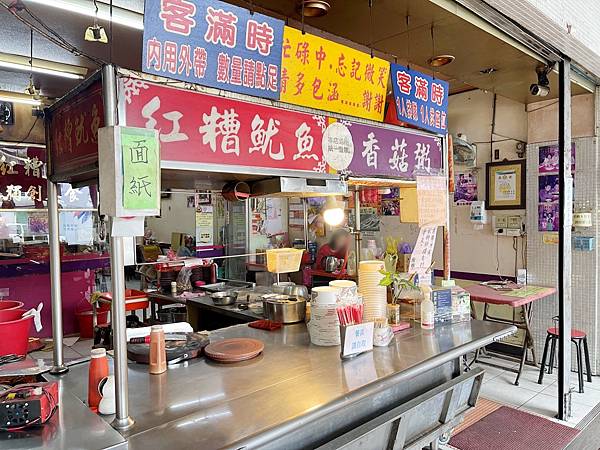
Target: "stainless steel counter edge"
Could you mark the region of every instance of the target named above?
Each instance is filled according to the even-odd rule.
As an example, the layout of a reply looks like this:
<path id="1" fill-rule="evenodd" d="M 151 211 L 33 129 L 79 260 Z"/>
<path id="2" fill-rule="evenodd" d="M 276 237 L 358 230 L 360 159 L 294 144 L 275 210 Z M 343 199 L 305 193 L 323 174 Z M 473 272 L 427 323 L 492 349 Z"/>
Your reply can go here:
<path id="1" fill-rule="evenodd" d="M 407 369 L 384 378 L 375 383 L 371 383 L 356 390 L 315 410 L 280 424 L 276 427 L 265 430 L 238 441 L 230 448 L 257 447 L 289 433 L 296 428 L 306 425 L 327 415 L 336 410 L 347 407 L 363 398 L 376 395 L 391 385 L 416 376 L 453 360 L 461 357 L 465 354 L 517 333 L 517 327 L 508 324 L 506 329 L 489 336 L 481 338 L 433 357 Z"/>

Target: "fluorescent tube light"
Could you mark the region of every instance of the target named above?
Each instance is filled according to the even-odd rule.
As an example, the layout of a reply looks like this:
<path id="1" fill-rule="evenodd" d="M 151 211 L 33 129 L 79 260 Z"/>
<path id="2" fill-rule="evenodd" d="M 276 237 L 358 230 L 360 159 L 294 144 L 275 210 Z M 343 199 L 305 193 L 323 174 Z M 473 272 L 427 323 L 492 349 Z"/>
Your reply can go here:
<path id="1" fill-rule="evenodd" d="M 22 95 L 17 93 L 10 93 L 0 92 L 0 101 L 12 103 L 18 103 L 30 105 L 35 106 L 41 106 L 42 102 L 38 99 L 35 99 L 26 95 Z"/>
<path id="2" fill-rule="evenodd" d="M 33 3 L 64 10 L 93 18 L 96 17 L 101 20 L 111 21 L 110 8 L 108 4 L 98 2 L 98 12 L 96 15 L 94 4 L 91 0 L 26 0 L 26 3 Z M 143 15 L 133 11 L 113 6 L 112 22 L 121 25 L 139 30 L 143 30 Z"/>
<path id="3" fill-rule="evenodd" d="M 27 72 L 31 72 L 50 75 L 72 79 L 82 79 L 85 77 L 83 75 L 51 69 L 41 67 L 31 66 L 26 64 L 22 64 L 5 61 L 0 60 L 0 68 L 4 68 Z"/>

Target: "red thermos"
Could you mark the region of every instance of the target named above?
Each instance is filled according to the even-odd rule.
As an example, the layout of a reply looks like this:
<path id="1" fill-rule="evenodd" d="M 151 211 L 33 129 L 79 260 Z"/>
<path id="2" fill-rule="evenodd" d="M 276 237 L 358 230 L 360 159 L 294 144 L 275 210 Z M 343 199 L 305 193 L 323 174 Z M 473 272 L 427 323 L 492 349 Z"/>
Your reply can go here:
<path id="1" fill-rule="evenodd" d="M 89 366 L 88 391 L 88 406 L 92 411 L 97 412 L 101 396 L 98 389 L 99 384 L 102 379 L 108 376 L 109 372 L 108 362 L 105 348 L 99 348 L 97 349 L 92 349 L 91 354 L 91 358 Z"/>

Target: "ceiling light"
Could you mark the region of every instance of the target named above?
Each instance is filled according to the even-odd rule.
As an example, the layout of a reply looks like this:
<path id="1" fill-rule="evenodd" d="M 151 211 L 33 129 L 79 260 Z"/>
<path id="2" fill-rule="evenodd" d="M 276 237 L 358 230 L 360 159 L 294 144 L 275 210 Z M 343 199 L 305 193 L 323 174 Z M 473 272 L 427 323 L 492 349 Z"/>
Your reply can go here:
<path id="1" fill-rule="evenodd" d="M 451 63 L 456 59 L 453 55 L 439 55 L 428 59 L 427 61 L 430 66 L 433 67 L 439 67 L 447 65 Z"/>
<path id="2" fill-rule="evenodd" d="M 300 0 L 298 7 L 298 11 L 306 17 L 321 17 L 327 14 L 331 7 L 329 2 L 324 0 Z"/>
<path id="3" fill-rule="evenodd" d="M 50 2 L 47 0 L 23 0 L 27 3 L 33 3 L 64 10 L 93 18 L 96 17 L 101 20 L 112 21 L 113 23 L 136 29 L 143 30 L 143 14 L 138 13 L 127 9 L 117 7 L 113 7 L 112 20 L 109 5 L 102 3 L 98 3 L 99 9 L 97 15 L 93 2 L 86 0 L 53 0 Z"/>
<path id="4" fill-rule="evenodd" d="M 38 59 L 33 59 L 33 65 L 31 65 L 28 57 L 20 55 L 16 55 L 5 53 L 0 53 L 0 68 L 2 68 L 24 72 L 31 72 L 72 79 L 83 79 L 87 73 L 87 69 L 82 67 Z"/>
<path id="5" fill-rule="evenodd" d="M 345 213 L 342 204 L 335 199 L 335 197 L 327 197 L 324 207 L 323 212 L 323 216 L 324 220 L 327 224 L 331 226 L 335 226 L 340 225 L 343 221 L 345 217 Z"/>
<path id="6" fill-rule="evenodd" d="M 0 101 L 12 103 L 17 103 L 35 106 L 41 106 L 42 102 L 38 99 L 35 99 L 28 95 L 11 92 L 0 92 Z"/>

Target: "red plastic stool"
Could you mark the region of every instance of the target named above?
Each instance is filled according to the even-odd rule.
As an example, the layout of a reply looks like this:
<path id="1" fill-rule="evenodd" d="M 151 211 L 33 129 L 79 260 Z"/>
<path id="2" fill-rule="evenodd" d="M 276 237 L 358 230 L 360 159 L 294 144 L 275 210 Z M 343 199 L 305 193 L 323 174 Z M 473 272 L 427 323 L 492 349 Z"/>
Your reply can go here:
<path id="1" fill-rule="evenodd" d="M 577 329 L 571 329 L 571 340 L 576 347 L 576 351 L 578 372 L 579 392 L 584 393 L 583 366 L 582 360 L 585 357 L 586 370 L 587 374 L 587 381 L 592 383 L 591 368 L 587 340 L 587 336 L 585 332 Z M 548 374 L 552 374 L 556 349 L 556 343 L 559 337 L 559 331 L 558 327 L 552 327 L 547 329 L 547 334 L 540 368 L 540 372 L 538 380 L 538 384 L 542 384 L 548 353 L 550 347 L 550 360 L 548 364 Z"/>

